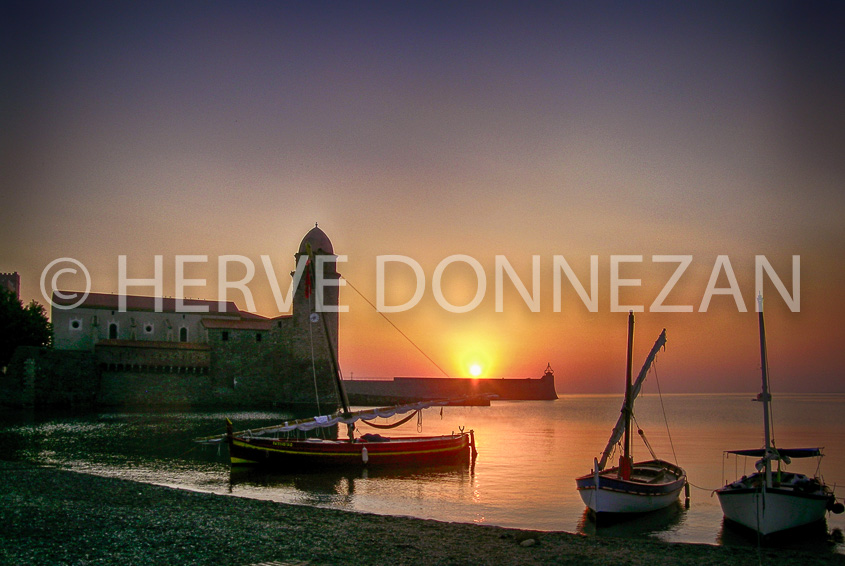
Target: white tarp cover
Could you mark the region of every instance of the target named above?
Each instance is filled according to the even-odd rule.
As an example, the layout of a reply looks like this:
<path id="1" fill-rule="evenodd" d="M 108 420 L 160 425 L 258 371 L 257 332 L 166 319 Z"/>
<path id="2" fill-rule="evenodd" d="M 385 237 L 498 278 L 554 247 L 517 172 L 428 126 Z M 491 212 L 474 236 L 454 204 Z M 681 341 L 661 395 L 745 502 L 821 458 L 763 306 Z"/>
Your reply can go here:
<path id="1" fill-rule="evenodd" d="M 307 431 L 319 428 L 325 428 L 334 426 L 338 424 L 353 424 L 360 420 L 371 420 L 377 418 L 388 418 L 398 414 L 402 414 L 419 410 L 434 406 L 444 406 L 449 404 L 450 400 L 442 400 L 438 401 L 429 401 L 397 406 L 368 409 L 345 414 L 339 413 L 322 416 L 316 416 L 311 418 L 285 422 L 274 426 L 234 434 L 249 434 L 283 432 L 288 432 L 296 430 Z"/>
<path id="2" fill-rule="evenodd" d="M 466 399 L 461 398 L 424 401 L 410 404 L 387 407 L 369 409 L 351 412 L 346 414 L 338 413 L 285 422 L 278 425 L 235 432 L 232 436 L 257 436 L 282 432 L 288 432 L 296 430 L 303 431 L 309 431 L 314 429 L 331 427 L 341 423 L 352 424 L 360 420 L 370 420 L 378 418 L 388 418 L 395 415 L 407 413 L 435 406 L 443 406 L 458 403 Z M 194 439 L 200 443 L 220 443 L 227 435 L 223 434 Z"/>

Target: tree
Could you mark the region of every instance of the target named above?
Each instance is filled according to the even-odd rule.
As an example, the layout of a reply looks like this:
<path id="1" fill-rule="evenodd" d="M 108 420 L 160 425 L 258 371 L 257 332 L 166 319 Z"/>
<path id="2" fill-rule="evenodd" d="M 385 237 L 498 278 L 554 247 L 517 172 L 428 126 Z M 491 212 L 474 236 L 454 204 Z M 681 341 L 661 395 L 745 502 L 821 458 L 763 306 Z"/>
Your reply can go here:
<path id="1" fill-rule="evenodd" d="M 11 292 L 6 289 L 0 289 L 0 368 L 8 366 L 14 352 L 18 346 L 50 346 L 52 341 L 52 326 L 48 320 L 45 308 L 34 300 L 26 306 Z"/>

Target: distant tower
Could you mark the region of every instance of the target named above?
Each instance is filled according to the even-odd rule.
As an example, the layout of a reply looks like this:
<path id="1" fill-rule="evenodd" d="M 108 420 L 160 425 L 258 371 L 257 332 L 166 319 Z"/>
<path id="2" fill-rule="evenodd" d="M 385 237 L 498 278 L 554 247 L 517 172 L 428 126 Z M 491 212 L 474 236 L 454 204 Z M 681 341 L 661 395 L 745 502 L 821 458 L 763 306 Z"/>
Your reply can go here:
<path id="1" fill-rule="evenodd" d="M 13 293 L 17 299 L 20 299 L 20 275 L 16 272 L 11 273 L 0 273 L 0 288 L 3 288 Z"/>
<path id="2" fill-rule="evenodd" d="M 313 323 L 310 318 L 312 313 L 316 311 L 317 289 L 317 282 L 314 277 L 309 277 L 304 274 L 295 292 L 293 303 L 293 315 L 297 328 L 306 329 L 311 326 L 315 344 L 325 344 L 322 322 Z M 295 256 L 297 266 L 301 256 L 307 257 L 307 246 L 309 243 L 316 262 L 320 256 L 338 257 L 334 254 L 332 243 L 328 237 L 315 223 L 315 227 L 310 230 L 304 237 Z M 324 261 L 322 268 L 322 280 L 330 284 L 323 286 L 323 297 L 322 304 L 336 309 L 339 303 L 339 288 L 336 284 L 340 278 L 335 261 Z M 318 312 L 318 316 L 326 318 L 333 348 L 336 355 L 338 350 L 338 335 L 339 325 L 337 312 Z"/>

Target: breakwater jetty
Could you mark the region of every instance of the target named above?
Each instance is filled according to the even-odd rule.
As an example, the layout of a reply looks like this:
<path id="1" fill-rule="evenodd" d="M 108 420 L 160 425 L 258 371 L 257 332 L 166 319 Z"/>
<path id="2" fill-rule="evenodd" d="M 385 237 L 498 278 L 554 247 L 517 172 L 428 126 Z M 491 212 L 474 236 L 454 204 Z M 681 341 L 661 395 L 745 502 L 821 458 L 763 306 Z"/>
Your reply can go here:
<path id="1" fill-rule="evenodd" d="M 344 381 L 344 385 L 351 404 L 355 405 L 374 406 L 410 403 L 435 399 L 486 396 L 492 395 L 497 400 L 553 400 L 558 398 L 556 393 L 553 370 L 548 366 L 545 373 L 541 378 L 447 378 L 425 377 L 397 377 L 390 379 L 357 379 Z"/>

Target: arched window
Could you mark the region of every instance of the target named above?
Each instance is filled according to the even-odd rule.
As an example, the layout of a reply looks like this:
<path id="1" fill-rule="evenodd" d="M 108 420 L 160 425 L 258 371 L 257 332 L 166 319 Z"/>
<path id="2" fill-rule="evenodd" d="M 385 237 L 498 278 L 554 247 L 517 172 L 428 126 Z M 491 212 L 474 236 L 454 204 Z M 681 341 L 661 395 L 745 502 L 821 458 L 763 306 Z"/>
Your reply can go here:
<path id="1" fill-rule="evenodd" d="M 109 325 L 108 335 L 109 339 L 117 339 L 118 335 L 118 327 L 117 323 L 111 322 Z"/>
<path id="2" fill-rule="evenodd" d="M 187 327 L 181 327 L 180 330 L 180 342 L 187 342 L 188 340 L 188 331 Z"/>

